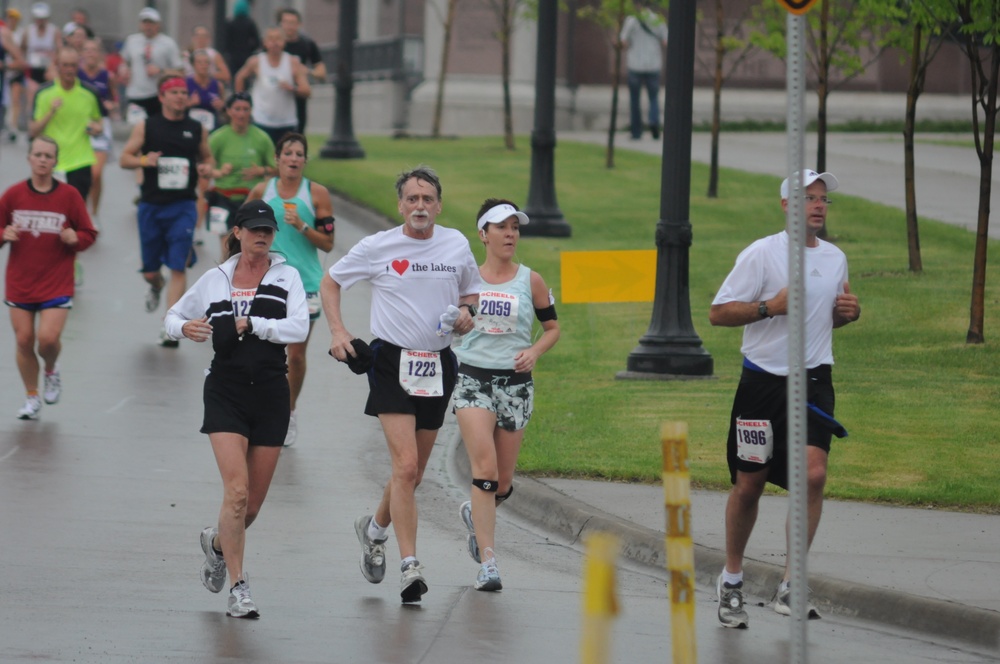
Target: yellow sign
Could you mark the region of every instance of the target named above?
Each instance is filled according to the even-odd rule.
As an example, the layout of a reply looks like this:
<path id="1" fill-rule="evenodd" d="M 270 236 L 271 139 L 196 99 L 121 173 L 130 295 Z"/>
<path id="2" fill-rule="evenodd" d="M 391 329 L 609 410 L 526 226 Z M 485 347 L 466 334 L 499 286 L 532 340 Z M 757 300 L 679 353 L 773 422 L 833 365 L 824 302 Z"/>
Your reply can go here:
<path id="1" fill-rule="evenodd" d="M 788 11 L 793 14 L 798 15 L 804 14 L 810 10 L 817 0 L 778 0 L 779 4 Z"/>
<path id="2" fill-rule="evenodd" d="M 650 302 L 654 300 L 656 272 L 656 250 L 628 250 L 624 251 L 561 252 L 561 287 L 563 303 Z"/>

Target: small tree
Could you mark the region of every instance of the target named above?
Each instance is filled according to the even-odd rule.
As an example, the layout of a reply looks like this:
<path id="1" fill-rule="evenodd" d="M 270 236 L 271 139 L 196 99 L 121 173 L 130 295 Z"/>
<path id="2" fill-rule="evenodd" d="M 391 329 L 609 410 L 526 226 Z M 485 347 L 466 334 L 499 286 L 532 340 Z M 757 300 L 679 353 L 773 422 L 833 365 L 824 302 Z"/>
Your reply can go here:
<path id="1" fill-rule="evenodd" d="M 721 91 L 724 83 L 735 70 L 757 47 L 741 35 L 745 28 L 746 13 L 734 21 L 729 21 L 730 28 L 727 32 L 727 22 L 725 17 L 723 0 L 715 0 L 715 13 L 714 34 L 709 34 L 709 30 L 704 30 L 703 39 L 714 44 L 715 61 L 710 64 L 699 59 L 698 63 L 701 68 L 711 73 L 713 80 L 713 102 L 711 128 L 710 169 L 707 197 L 716 199 L 718 195 L 719 147 L 719 140 L 721 128 Z"/>
<path id="2" fill-rule="evenodd" d="M 437 84 L 436 97 L 431 136 L 440 139 L 443 110 L 445 79 L 447 74 L 451 42 L 451 34 L 458 4 L 460 0 L 447 0 L 446 12 L 443 18 L 436 4 L 431 3 L 442 22 L 444 32 L 438 80 Z"/>
<path id="3" fill-rule="evenodd" d="M 503 95 L 503 115 L 504 143 L 507 150 L 515 150 L 515 145 L 511 94 L 510 90 L 511 70 L 511 44 L 518 16 L 522 9 L 523 0 L 489 0 L 489 4 L 497 19 L 497 29 L 494 34 L 501 46 L 501 76 Z"/>

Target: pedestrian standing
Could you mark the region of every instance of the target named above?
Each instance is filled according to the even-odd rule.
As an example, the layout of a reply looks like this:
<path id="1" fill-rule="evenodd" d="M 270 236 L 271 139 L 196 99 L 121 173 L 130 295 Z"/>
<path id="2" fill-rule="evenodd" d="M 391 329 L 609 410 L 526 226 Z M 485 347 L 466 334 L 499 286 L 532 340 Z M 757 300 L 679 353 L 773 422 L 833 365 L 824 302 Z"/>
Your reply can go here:
<path id="1" fill-rule="evenodd" d="M 34 420 L 39 418 L 43 400 L 49 404 L 57 404 L 61 395 L 62 385 L 58 362 L 61 350 L 61 336 L 74 295 L 74 261 L 76 254 L 92 245 L 97 236 L 86 209 L 86 204 L 77 190 L 52 178 L 59 151 L 56 141 L 46 136 L 39 136 L 30 141 L 27 159 L 31 170 L 30 178 L 11 187 L 0 198 L 0 245 L 9 244 L 10 248 L 6 271 L 5 303 L 9 307 L 11 323 L 15 333 L 17 366 L 26 391 L 26 401 L 17 414 L 19 419 Z M 38 391 L 39 368 L 44 369 L 44 387 L 41 397 Z"/>
<path id="2" fill-rule="evenodd" d="M 496 508 L 513 493 L 513 475 L 526 428 L 533 411 L 534 384 L 531 372 L 540 356 L 552 348 L 559 338 L 560 331 L 551 293 L 541 275 L 522 264 L 514 263 L 521 226 L 530 219 L 510 200 L 489 198 L 483 203 L 477 215 L 478 234 L 486 249 L 486 259 L 479 269 L 483 289 L 479 295 L 478 310 L 471 308 L 475 328 L 463 337 L 456 354 L 460 362 L 453 404 L 472 470 L 471 500 L 461 504 L 460 514 L 468 529 L 469 554 L 481 565 L 474 587 L 478 590 L 495 591 L 503 588 L 494 551 Z M 536 318 L 543 330 L 534 341 L 533 328 Z"/>
<path id="3" fill-rule="evenodd" d="M 434 170 L 424 166 L 402 173 L 395 183 L 399 209 L 404 225 L 364 238 L 324 275 L 320 288 L 324 311 L 332 334 L 330 353 L 338 360 L 356 362 L 359 358 L 353 335 L 346 328 L 341 315 L 341 292 L 361 281 L 369 281 L 372 290 L 370 328 L 376 338 L 371 345 L 372 365 L 367 371 L 370 392 L 364 413 L 378 417 L 388 444 L 392 474 L 374 514 L 357 517 L 354 528 L 362 547 L 361 572 L 370 583 L 381 583 L 385 573 L 385 544 L 389 524 L 393 525 L 402 561 L 400 592 L 403 603 L 418 602 L 427 589 L 422 566 L 416 557 L 417 509 L 414 492 L 419 484 L 449 404 L 456 377 L 457 362 L 450 348 L 452 333 L 437 334 L 440 318 L 461 305 L 475 305 L 480 288 L 478 269 L 465 236 L 456 230 L 435 225 L 441 210 L 441 184 Z M 473 323 L 466 306 L 453 312 L 453 331 L 460 334 L 471 331 Z"/>
<path id="4" fill-rule="evenodd" d="M 223 482 L 223 499 L 217 525 L 204 528 L 199 539 L 205 558 L 201 572 L 202 583 L 213 593 L 222 592 L 228 574 L 231 584 L 226 615 L 239 618 L 259 618 L 244 565 L 246 530 L 257 518 L 273 477 L 288 422 L 288 382 L 286 378 L 285 344 L 303 341 L 309 328 L 305 297 L 297 271 L 287 265 L 282 257 L 269 251 L 278 228 L 271 208 L 262 201 L 252 199 L 239 208 L 232 236 L 233 254 L 226 262 L 206 272 L 168 312 L 165 322 L 168 334 L 198 342 L 211 341 L 215 353 L 204 382 L 204 417 L 201 432 L 208 434 Z"/>
<path id="5" fill-rule="evenodd" d="M 298 57 L 300 62 L 304 65 L 308 76 L 315 80 L 322 82 L 326 79 L 327 70 L 316 42 L 301 31 L 302 18 L 300 13 L 292 8 L 285 8 L 278 11 L 277 16 L 277 21 L 283 32 L 285 37 L 284 51 Z M 296 95 L 297 133 L 304 134 L 307 122 L 307 98 Z"/>
<path id="6" fill-rule="evenodd" d="M 285 133 L 297 131 L 296 98 L 308 98 L 311 92 L 305 68 L 298 59 L 284 51 L 284 34 L 280 28 L 269 28 L 264 35 L 264 51 L 249 59 L 236 75 L 234 82 L 234 91 L 241 92 L 245 90 L 248 77 L 255 77 L 251 94 L 253 101 L 253 119 L 255 124 L 266 132 L 276 144 Z"/>
<path id="7" fill-rule="evenodd" d="M 138 218 L 143 279 L 150 285 L 145 301 L 146 311 L 152 313 L 158 309 L 161 294 L 166 282 L 160 270 L 165 263 L 170 273 L 167 301 L 168 310 L 178 301 L 186 289 L 186 269 L 194 264 L 193 235 L 197 219 L 195 187 L 199 176 L 209 177 L 215 164 L 208 144 L 208 133 L 200 123 L 187 115 L 188 94 L 186 82 L 180 75 L 166 75 L 159 82 L 159 95 L 162 112 L 136 124 L 122 151 L 119 164 L 124 169 L 143 169 Z M 172 337 L 161 329 L 159 344 L 176 349 L 179 337 Z"/>
<path id="8" fill-rule="evenodd" d="M 636 14 L 626 17 L 620 35 L 620 41 L 627 50 L 627 76 L 630 99 L 630 130 L 632 139 L 640 139 L 643 131 L 641 100 L 642 89 L 646 90 L 648 97 L 648 123 L 653 140 L 659 140 L 661 118 L 658 100 L 660 79 L 663 59 L 663 49 L 666 45 L 668 36 L 667 26 L 662 16 L 654 11 L 643 2 L 636 1 Z"/>
<path id="9" fill-rule="evenodd" d="M 742 594 L 744 553 L 755 523 L 760 498 L 768 481 L 787 490 L 788 482 L 787 379 L 789 374 L 788 275 L 789 234 L 783 231 L 754 242 L 737 257 L 736 264 L 723 283 L 710 308 L 709 319 L 712 325 L 743 327 L 743 369 L 732 408 L 727 446 L 727 460 L 733 485 L 726 505 L 726 565 L 717 580 L 718 616 L 722 626 L 740 628 L 749 627 Z M 810 546 L 819 524 L 832 435 L 844 436 L 847 432 L 833 419 L 835 398 L 832 380 L 832 331 L 859 319 L 861 312 L 857 296 L 849 291 L 847 258 L 838 247 L 817 237 L 825 223 L 830 201 L 827 195 L 839 186 L 834 175 L 805 169 L 802 174 L 806 212 L 804 328 L 808 388 L 807 477 L 807 527 Z M 789 570 L 787 561 L 784 577 L 775 594 L 774 611 L 789 616 Z M 789 184 L 787 178 L 780 187 L 782 211 L 788 212 Z M 807 611 L 809 619 L 821 617 L 811 602 Z"/>
<path id="10" fill-rule="evenodd" d="M 310 323 L 310 336 L 313 324 L 321 314 L 319 286 L 324 272 L 317 251 L 330 252 L 334 245 L 334 222 L 332 202 L 329 191 L 323 186 L 304 178 L 304 169 L 308 160 L 308 146 L 305 137 L 296 133 L 286 133 L 278 142 L 275 148 L 277 176 L 255 186 L 249 197 L 262 199 L 272 207 L 281 229 L 289 231 L 276 236 L 272 250 L 285 256 L 288 264 L 298 270 L 306 293 Z M 290 385 L 290 420 L 284 446 L 292 446 L 298 435 L 296 408 L 306 374 L 307 337 L 303 342 L 288 345 L 288 377 Z"/>

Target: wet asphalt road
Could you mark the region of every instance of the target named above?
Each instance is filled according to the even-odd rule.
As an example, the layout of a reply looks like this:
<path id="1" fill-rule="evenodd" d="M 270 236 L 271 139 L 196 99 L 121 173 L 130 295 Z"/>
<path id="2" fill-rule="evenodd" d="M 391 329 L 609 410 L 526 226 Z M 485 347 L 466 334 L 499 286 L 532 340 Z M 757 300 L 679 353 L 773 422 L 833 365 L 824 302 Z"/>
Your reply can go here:
<path id="1" fill-rule="evenodd" d="M 471 589 L 477 568 L 465 552 L 464 528 L 456 513 L 466 489 L 456 485 L 448 471 L 446 448 L 456 435 L 452 421 L 445 425 L 418 496 L 421 517 L 418 550 L 431 589 L 419 606 L 399 605 L 396 540 L 389 539 L 389 571 L 382 585 L 369 585 L 360 574 L 353 518 L 373 510 L 389 467 L 378 422 L 362 415 L 365 382 L 325 356 L 329 335 L 320 322 L 309 350 L 309 373 L 299 406 L 300 440 L 283 454 L 265 506 L 248 535 L 246 565 L 262 618 L 254 622 L 225 617 L 226 596 L 207 593 L 199 581 L 199 531 L 215 519 L 221 498 L 220 479 L 206 436 L 199 434 L 203 372 L 210 359 L 209 347 L 184 340 L 178 350 L 155 345 L 163 309 L 153 315 L 144 312 L 131 174 L 108 167 L 99 241 L 81 257 L 86 273 L 63 337 L 63 398 L 58 405 L 44 407 L 40 422 L 21 422 L 13 417 L 23 398 L 9 325 L 0 326 L 0 529 L 0 662 L 386 662 L 579 662 L 582 557 L 578 546 L 551 538 L 530 524 L 501 518 L 498 529 L 504 592 L 484 595 Z M 990 656 L 839 618 L 809 623 L 810 662 L 987 662 Z M 670 616 L 663 570 L 622 567 L 617 578 L 621 611 L 612 635 L 612 662 L 670 661 Z M 752 630 L 737 633 L 717 626 L 714 589 L 699 588 L 696 609 L 700 662 L 788 662 L 789 622 L 765 607 L 750 606 Z M 345 296 L 345 319 L 353 333 L 367 335 L 367 289 L 358 286 Z M 23 146 L 0 150 L 0 186 L 4 188 L 27 174 Z M 370 230 L 338 215 L 337 244 L 328 265 Z M 217 253 L 213 237 L 206 240 L 195 275 L 214 264 Z M 392 174 L 386 175 L 386 196 L 392 196 Z"/>

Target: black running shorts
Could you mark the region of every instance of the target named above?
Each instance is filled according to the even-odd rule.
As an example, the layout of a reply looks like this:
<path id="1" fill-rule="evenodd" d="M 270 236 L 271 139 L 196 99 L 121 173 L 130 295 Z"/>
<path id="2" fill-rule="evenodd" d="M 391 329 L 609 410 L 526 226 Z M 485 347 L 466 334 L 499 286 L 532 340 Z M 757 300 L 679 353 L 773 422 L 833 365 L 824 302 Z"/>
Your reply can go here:
<path id="1" fill-rule="evenodd" d="M 235 433 L 247 438 L 251 446 L 262 446 L 279 447 L 283 445 L 288 429 L 290 414 L 290 392 L 287 376 L 280 376 L 262 383 L 246 384 L 224 380 L 211 373 L 206 378 L 204 386 L 204 418 L 201 433 Z"/>
<path id="2" fill-rule="evenodd" d="M 416 429 L 437 430 L 442 426 L 457 379 L 457 359 L 449 347 L 441 350 L 443 397 L 419 397 L 409 395 L 399 383 L 399 367 L 401 348 L 380 339 L 375 339 L 371 345 L 373 356 L 373 365 L 367 374 L 369 382 L 370 392 L 365 409 L 366 414 L 372 416 L 394 413 L 416 415 Z"/>

